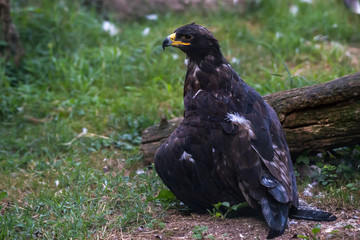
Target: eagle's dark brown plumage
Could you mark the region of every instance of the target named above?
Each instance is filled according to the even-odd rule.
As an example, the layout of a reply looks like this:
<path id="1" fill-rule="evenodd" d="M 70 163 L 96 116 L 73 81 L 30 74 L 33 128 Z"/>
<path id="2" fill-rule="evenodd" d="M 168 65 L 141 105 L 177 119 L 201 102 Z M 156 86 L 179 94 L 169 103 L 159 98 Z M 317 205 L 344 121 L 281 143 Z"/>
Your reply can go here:
<path id="1" fill-rule="evenodd" d="M 304 218 L 314 220 L 335 220 L 331 214 L 320 211 L 298 210 L 298 199 L 296 182 L 289 151 L 281 125 L 275 112 L 254 89 L 249 86 L 242 80 L 223 56 L 217 40 L 206 28 L 195 24 L 190 24 L 179 28 L 163 41 L 163 47 L 174 46 L 186 53 L 188 60 L 188 69 L 186 75 L 184 87 L 184 104 L 185 108 L 184 119 L 173 133 L 161 146 L 157 151 L 155 157 L 155 167 L 160 177 L 177 198 L 196 211 L 203 211 L 207 209 L 212 209 L 212 205 L 221 202 L 228 202 L 232 205 L 246 201 L 251 208 L 260 210 L 270 228 L 269 238 L 283 235 L 289 214 L 296 218 Z"/>

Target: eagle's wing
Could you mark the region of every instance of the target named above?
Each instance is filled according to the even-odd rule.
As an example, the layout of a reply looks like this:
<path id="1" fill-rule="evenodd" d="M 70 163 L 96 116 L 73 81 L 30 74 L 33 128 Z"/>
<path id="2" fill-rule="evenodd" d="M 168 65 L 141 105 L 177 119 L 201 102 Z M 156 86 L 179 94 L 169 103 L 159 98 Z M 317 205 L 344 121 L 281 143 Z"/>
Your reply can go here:
<path id="1" fill-rule="evenodd" d="M 242 196 L 241 192 L 238 188 L 236 178 L 236 172 L 228 170 L 235 168 L 235 163 L 230 161 L 224 170 L 220 165 L 216 165 L 214 159 L 218 158 L 221 163 L 222 152 L 231 149 L 230 145 L 234 136 L 230 135 L 222 139 L 223 131 L 215 122 L 205 122 L 198 117 L 190 117 L 185 119 L 171 135 L 161 146 L 157 151 L 155 155 L 155 166 L 158 173 L 162 180 L 177 197 L 177 198 L 196 211 L 205 211 L 213 208 L 212 204 L 226 201 L 235 204 L 245 201 Z M 226 149 L 219 150 L 221 146 L 226 146 Z"/>
<path id="2" fill-rule="evenodd" d="M 178 127 L 160 147 L 155 154 L 155 166 L 157 172 L 165 184 L 175 195 L 178 199 L 196 211 L 203 211 L 206 209 L 211 207 L 211 203 L 208 202 L 208 198 L 204 198 L 204 194 L 206 194 L 206 188 L 209 184 L 207 183 L 210 178 L 210 172 L 205 168 L 209 167 L 203 164 L 199 164 L 198 159 L 195 160 L 194 156 L 196 152 L 195 150 L 190 151 L 189 148 L 191 146 L 195 147 L 196 143 L 190 144 L 188 143 L 195 141 L 187 134 L 191 132 L 192 128 L 181 122 Z M 204 152 L 198 149 L 197 152 Z M 198 132 L 199 128 L 194 131 Z M 201 155 L 207 155 L 205 153 Z"/>
<path id="3" fill-rule="evenodd" d="M 247 201 L 252 207 L 256 207 L 257 204 L 261 206 L 262 212 L 270 227 L 275 230 L 283 231 L 287 218 L 289 208 L 293 205 L 297 206 L 297 194 L 296 183 L 288 148 L 281 125 L 275 112 L 263 99 L 256 91 L 247 85 L 241 80 L 232 83 L 233 90 L 231 97 L 227 104 L 231 108 L 226 115 L 226 121 L 222 125 L 225 132 L 236 135 L 235 141 L 239 142 L 233 150 L 224 151 L 222 158 L 227 158 L 236 163 L 236 170 L 238 174 L 238 179 L 239 187 Z M 238 130 L 229 132 L 229 129 L 236 129 Z"/>

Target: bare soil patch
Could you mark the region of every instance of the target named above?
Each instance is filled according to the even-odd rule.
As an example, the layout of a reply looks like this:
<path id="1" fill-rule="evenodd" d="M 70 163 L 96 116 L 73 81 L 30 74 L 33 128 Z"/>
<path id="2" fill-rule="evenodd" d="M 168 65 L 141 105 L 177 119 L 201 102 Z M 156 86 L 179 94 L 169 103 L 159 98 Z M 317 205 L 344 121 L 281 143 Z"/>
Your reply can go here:
<path id="1" fill-rule="evenodd" d="M 165 228 L 159 229 L 151 229 L 144 227 L 140 227 L 131 233 L 127 233 L 116 230 L 112 232 L 108 235 L 107 239 L 122 239 L 126 240 L 135 239 L 188 239 L 195 239 L 192 235 L 195 226 L 207 226 L 208 228 L 203 234 L 203 239 L 265 239 L 269 230 L 264 220 L 259 218 L 251 217 L 242 217 L 227 219 L 214 218 L 208 214 L 199 215 L 195 214 L 186 215 L 175 210 L 170 210 L 167 216 L 162 220 L 165 224 Z M 317 222 L 302 220 L 294 220 L 290 219 L 289 227 L 282 236 L 276 239 L 302 239 L 300 235 L 309 237 L 309 239 L 360 239 L 360 211 L 356 210 L 349 211 L 339 210 L 333 213 L 337 216 L 337 220 L 332 222 Z M 320 223 L 321 229 L 315 238 L 311 230 Z"/>

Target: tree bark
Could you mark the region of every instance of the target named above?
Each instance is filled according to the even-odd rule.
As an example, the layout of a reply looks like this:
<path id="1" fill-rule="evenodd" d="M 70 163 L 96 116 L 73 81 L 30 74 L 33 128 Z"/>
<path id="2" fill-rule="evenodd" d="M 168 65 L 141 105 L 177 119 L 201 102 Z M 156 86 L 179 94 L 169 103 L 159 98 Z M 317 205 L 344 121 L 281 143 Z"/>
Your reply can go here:
<path id="1" fill-rule="evenodd" d="M 24 50 L 20 41 L 20 37 L 15 25 L 12 21 L 10 13 L 10 5 L 9 0 L 0 0 L 0 8 L 1 30 L 1 40 L 2 42 L 0 48 L 0 57 L 4 56 L 7 60 L 11 56 L 13 56 L 15 64 L 17 65 L 20 63 L 21 59 L 24 54 Z"/>
<path id="2" fill-rule="evenodd" d="M 355 145 L 360 143 L 360 72 L 342 77 L 329 82 L 301 88 L 293 89 L 264 96 L 264 98 L 274 109 L 277 113 L 283 128 L 285 132 L 290 151 L 293 158 L 305 152 L 314 153 L 330 150 L 335 148 Z M 145 162 L 149 163 L 153 161 L 153 157 L 157 149 L 173 131 L 182 120 L 182 118 L 176 118 L 168 122 L 164 119 L 157 125 L 145 129 L 142 135 L 142 143 L 140 147 L 144 155 Z"/>

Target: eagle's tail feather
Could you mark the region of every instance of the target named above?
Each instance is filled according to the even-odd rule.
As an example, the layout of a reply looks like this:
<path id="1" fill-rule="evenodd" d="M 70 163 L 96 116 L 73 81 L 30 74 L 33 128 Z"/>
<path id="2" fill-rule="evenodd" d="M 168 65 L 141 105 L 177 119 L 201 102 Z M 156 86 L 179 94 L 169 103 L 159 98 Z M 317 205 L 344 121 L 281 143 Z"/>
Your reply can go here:
<path id="1" fill-rule="evenodd" d="M 332 215 L 331 213 L 319 210 L 303 209 L 291 209 L 289 213 L 289 218 L 298 219 L 304 219 L 314 221 L 332 221 L 336 220 L 336 216 Z"/>
<path id="2" fill-rule="evenodd" d="M 280 236 L 284 233 L 285 229 L 285 227 L 284 227 L 280 230 L 278 230 L 270 229 L 269 233 L 267 237 L 267 239 L 272 239 L 276 237 Z"/>

